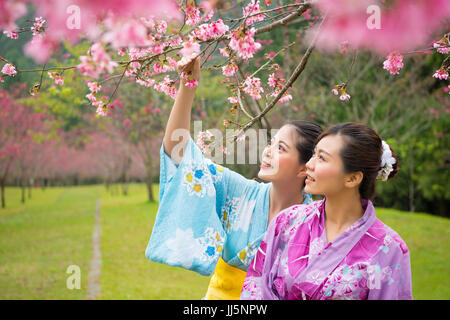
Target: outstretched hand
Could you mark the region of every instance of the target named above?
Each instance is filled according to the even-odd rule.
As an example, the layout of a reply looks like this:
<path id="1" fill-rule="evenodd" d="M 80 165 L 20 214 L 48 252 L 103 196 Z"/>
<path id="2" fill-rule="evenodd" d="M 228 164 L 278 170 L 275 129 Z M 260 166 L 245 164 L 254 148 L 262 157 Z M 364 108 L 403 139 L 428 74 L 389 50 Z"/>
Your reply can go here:
<path id="1" fill-rule="evenodd" d="M 180 75 L 181 85 L 186 85 L 187 80 L 194 80 L 199 81 L 200 79 L 200 58 L 194 58 L 196 59 L 191 60 L 186 64 L 178 66 L 178 71 Z"/>

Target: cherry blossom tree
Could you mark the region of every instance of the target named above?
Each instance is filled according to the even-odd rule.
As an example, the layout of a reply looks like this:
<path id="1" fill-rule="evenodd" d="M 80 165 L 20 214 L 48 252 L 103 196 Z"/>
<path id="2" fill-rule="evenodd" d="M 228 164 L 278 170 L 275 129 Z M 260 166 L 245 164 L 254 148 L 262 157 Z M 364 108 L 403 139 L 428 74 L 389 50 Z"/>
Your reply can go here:
<path id="1" fill-rule="evenodd" d="M 22 189 L 22 202 L 25 202 L 25 188 L 31 178 L 36 170 L 38 163 L 34 157 L 39 151 L 38 135 L 44 132 L 46 127 L 43 121 L 46 115 L 33 112 L 31 108 L 14 100 L 7 92 L 0 90 L 0 126 L 1 130 L 0 139 L 0 184 L 1 190 L 2 208 L 6 206 L 4 190 L 8 176 L 12 174 L 18 175 Z"/>
<path id="2" fill-rule="evenodd" d="M 24 32 L 32 32 L 33 38 L 23 50 L 43 67 L 24 71 L 6 57 L 1 57 L 3 77 L 14 77 L 17 73 L 36 72 L 42 73 L 41 80 L 30 89 L 31 95 L 38 94 L 45 77 L 59 84 L 64 83 L 63 70 L 74 69 L 88 79 L 90 93 L 87 98 L 96 109 L 97 114 L 104 116 L 109 114 L 119 87 L 125 78 L 133 79 L 136 84 L 156 90 L 174 98 L 177 92 L 177 65 L 185 65 L 193 58 L 201 56 L 203 69 L 222 73 L 230 94 L 230 116 L 241 121 L 227 121 L 237 129 L 235 139 L 254 124 L 268 128 L 267 114 L 274 108 L 292 99 L 290 88 L 303 72 L 315 47 L 327 50 L 370 50 L 387 59 L 379 65 L 394 75 L 401 73 L 404 55 L 417 51 L 434 50 L 446 56 L 450 50 L 448 34 L 439 35 L 450 14 L 450 3 L 444 0 L 413 1 L 403 0 L 389 1 L 343 0 L 291 1 L 252 0 L 234 3 L 215 0 L 196 1 L 129 0 L 101 1 L 97 0 L 55 1 L 6 1 L 1 1 L 0 27 L 9 38 L 16 39 Z M 79 56 L 79 65 L 56 67 L 46 65 L 51 55 L 58 50 L 63 39 L 73 42 L 83 39 L 91 42 L 87 54 Z M 258 39 L 271 34 L 276 28 L 299 27 L 300 40 L 306 50 L 295 59 L 292 50 L 299 47 L 287 40 L 275 51 L 263 53 L 267 44 Z M 329 89 L 344 103 L 353 95 L 348 80 Z M 15 22 L 25 14 L 27 2 L 36 7 L 36 18 L 23 27 Z M 448 77 L 450 60 L 448 56 L 432 76 L 445 81 Z M 107 95 L 99 89 L 98 80 L 101 75 L 114 83 L 115 89 Z M 278 55 L 288 56 L 288 61 L 297 60 L 291 70 L 273 62 Z M 180 77 L 187 78 L 186 86 L 197 86 L 197 81 L 181 71 Z M 266 59 L 260 67 L 248 68 L 249 64 L 262 56 Z"/>

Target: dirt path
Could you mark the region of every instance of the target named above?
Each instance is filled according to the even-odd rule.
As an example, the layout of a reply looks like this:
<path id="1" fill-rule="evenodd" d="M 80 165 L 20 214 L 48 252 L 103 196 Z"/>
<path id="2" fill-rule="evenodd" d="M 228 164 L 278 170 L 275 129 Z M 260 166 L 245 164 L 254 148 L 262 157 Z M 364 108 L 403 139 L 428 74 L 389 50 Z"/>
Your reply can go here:
<path id="1" fill-rule="evenodd" d="M 98 199 L 96 204 L 95 215 L 95 220 L 93 234 L 92 239 L 93 251 L 92 258 L 90 264 L 90 268 L 88 276 L 88 280 L 87 299 L 92 300 L 99 299 L 101 290 L 100 286 L 101 264 L 102 264 L 101 253 L 101 230 L 100 209 L 101 201 L 102 200 Z"/>

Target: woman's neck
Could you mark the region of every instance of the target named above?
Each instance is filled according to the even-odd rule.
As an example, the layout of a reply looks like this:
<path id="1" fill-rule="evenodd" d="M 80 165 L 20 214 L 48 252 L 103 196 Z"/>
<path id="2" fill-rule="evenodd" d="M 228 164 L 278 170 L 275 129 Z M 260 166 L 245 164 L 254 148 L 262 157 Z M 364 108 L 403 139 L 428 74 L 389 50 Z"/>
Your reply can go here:
<path id="1" fill-rule="evenodd" d="M 327 195 L 325 205 L 326 221 L 328 225 L 331 224 L 337 229 L 344 229 L 349 226 L 355 222 L 364 215 L 364 210 L 361 204 L 361 200 L 360 195 L 358 189 L 354 190 L 345 190 L 339 193 L 332 195 Z"/>
<path id="2" fill-rule="evenodd" d="M 284 209 L 285 209 L 296 204 L 300 204 L 304 202 L 302 191 L 302 183 L 297 183 L 292 185 L 288 185 L 284 183 L 277 183 L 273 182 L 270 191 L 270 203 L 269 214 L 273 216 Z"/>

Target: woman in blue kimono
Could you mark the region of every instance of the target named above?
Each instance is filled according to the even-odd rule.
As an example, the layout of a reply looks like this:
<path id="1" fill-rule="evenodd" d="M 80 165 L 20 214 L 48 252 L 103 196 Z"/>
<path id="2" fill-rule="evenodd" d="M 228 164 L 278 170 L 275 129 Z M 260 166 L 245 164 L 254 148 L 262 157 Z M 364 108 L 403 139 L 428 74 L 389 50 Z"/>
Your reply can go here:
<path id="1" fill-rule="evenodd" d="M 262 238 L 272 218 L 282 210 L 293 205 L 312 202 L 311 196 L 303 192 L 305 177 L 305 164 L 312 156 L 314 143 L 322 130 L 318 125 L 305 121 L 293 121 L 283 126 L 277 133 L 262 154 L 262 162 L 258 176 L 269 183 L 261 183 L 248 179 L 237 173 L 214 163 L 203 155 L 199 148 L 192 140 L 189 133 L 192 106 L 196 89 L 185 85 L 185 80 L 181 79 L 181 85 L 169 118 L 160 152 L 160 180 L 159 207 L 152 234 L 145 253 L 147 258 L 156 262 L 182 267 L 208 276 L 214 271 L 205 299 L 239 299 L 240 294 L 249 264 L 258 250 Z M 185 71 L 197 81 L 200 77 L 199 59 L 195 59 L 185 67 Z"/>

